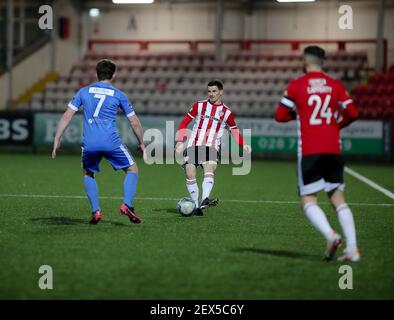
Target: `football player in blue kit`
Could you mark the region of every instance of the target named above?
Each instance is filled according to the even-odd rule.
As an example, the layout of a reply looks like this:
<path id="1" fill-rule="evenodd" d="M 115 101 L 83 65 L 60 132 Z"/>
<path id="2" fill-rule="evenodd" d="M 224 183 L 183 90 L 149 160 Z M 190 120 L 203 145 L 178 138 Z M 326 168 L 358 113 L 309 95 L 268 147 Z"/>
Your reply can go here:
<path id="1" fill-rule="evenodd" d="M 99 204 L 99 193 L 94 174 L 99 172 L 99 163 L 103 157 L 107 159 L 115 170 L 121 169 L 125 172 L 124 185 L 124 199 L 120 209 L 121 214 L 125 215 L 134 223 L 140 223 L 141 219 L 136 213 L 133 206 L 133 202 L 136 191 L 138 176 L 138 168 L 126 146 L 122 142 L 116 127 L 116 119 L 119 108 L 124 112 L 130 123 L 138 142 L 139 147 L 144 153 L 143 130 L 141 124 L 126 94 L 111 85 L 117 67 L 112 61 L 105 59 L 97 62 L 96 69 L 98 81 L 80 89 L 68 105 L 68 107 L 59 122 L 53 145 L 52 157 L 54 160 L 61 144 L 61 138 L 74 114 L 79 110 L 83 110 L 84 119 L 82 149 L 82 167 L 84 171 L 84 187 L 92 209 L 92 216 L 89 221 L 90 224 L 96 224 L 103 218 Z"/>

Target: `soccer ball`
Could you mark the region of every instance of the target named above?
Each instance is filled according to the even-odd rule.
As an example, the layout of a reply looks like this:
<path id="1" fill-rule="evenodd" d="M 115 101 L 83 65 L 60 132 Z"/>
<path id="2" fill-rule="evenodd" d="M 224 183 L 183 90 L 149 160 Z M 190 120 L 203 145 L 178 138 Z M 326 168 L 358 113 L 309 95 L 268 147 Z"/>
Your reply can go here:
<path id="1" fill-rule="evenodd" d="M 184 216 L 191 216 L 193 213 L 195 209 L 195 204 L 193 200 L 189 198 L 183 198 L 179 200 L 177 207 L 179 213 Z"/>

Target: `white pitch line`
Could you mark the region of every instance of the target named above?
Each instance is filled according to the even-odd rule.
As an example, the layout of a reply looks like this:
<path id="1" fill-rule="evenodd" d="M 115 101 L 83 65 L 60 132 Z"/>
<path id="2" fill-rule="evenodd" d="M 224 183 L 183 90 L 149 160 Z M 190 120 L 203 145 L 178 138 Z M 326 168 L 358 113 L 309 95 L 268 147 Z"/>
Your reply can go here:
<path id="1" fill-rule="evenodd" d="M 75 199 L 86 199 L 86 196 L 68 195 L 57 195 L 23 194 L 0 194 L 0 198 L 3 197 L 9 197 L 32 198 L 52 198 Z M 265 200 L 251 200 L 221 199 L 220 202 L 246 203 L 253 204 L 294 204 L 299 205 L 299 201 Z M 360 206 L 375 206 L 390 207 L 394 207 L 394 203 L 348 203 L 349 205 Z M 146 201 L 150 200 L 159 201 L 176 201 L 180 200 L 176 198 L 144 197 L 137 197 L 134 199 Z M 100 196 L 99 199 L 105 199 L 120 200 L 124 197 L 115 196 Z M 327 202 L 319 202 L 322 204 L 330 204 Z"/>
<path id="2" fill-rule="evenodd" d="M 394 200 L 394 193 L 382 187 L 373 181 L 360 174 L 353 170 L 347 167 L 345 167 L 345 172 L 356 178 L 361 181 L 368 185 L 376 190 L 377 190 L 384 194 L 388 197 Z"/>

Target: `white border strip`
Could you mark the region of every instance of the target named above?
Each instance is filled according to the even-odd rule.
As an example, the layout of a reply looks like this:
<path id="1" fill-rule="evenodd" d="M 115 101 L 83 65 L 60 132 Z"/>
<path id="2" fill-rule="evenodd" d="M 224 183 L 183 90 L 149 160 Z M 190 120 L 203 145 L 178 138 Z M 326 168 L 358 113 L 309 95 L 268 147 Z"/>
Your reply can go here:
<path id="1" fill-rule="evenodd" d="M 75 111 L 78 111 L 78 107 L 74 106 L 74 105 L 70 103 L 69 102 L 68 107 Z"/>
<path id="2" fill-rule="evenodd" d="M 33 198 L 46 198 L 51 199 L 51 198 L 74 199 L 87 199 L 87 197 L 83 195 L 79 196 L 75 195 L 56 195 L 22 194 L 0 194 L 0 198 L 5 197 Z M 219 201 L 222 202 L 237 203 L 248 204 L 246 203 L 253 204 L 291 204 L 300 205 L 300 201 L 264 200 L 247 200 L 225 199 Z M 176 198 L 147 197 L 136 197 L 135 199 L 139 200 L 148 201 L 180 201 Z M 349 205 L 360 206 L 371 206 L 390 207 L 394 207 L 394 203 L 348 203 Z M 105 199 L 120 200 L 124 197 L 117 196 L 100 196 L 99 199 Z M 324 204 L 329 204 L 329 202 L 318 202 Z"/>
<path id="3" fill-rule="evenodd" d="M 373 188 L 379 191 L 384 194 L 388 197 L 394 200 L 394 193 L 380 186 L 371 180 L 362 175 L 347 167 L 345 167 L 345 172 L 356 178 Z"/>

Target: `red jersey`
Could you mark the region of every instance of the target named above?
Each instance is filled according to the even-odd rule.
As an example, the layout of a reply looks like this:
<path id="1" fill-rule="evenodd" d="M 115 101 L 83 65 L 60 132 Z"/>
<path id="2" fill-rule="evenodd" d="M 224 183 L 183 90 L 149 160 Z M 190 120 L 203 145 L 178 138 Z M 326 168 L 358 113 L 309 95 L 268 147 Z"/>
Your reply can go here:
<path id="1" fill-rule="evenodd" d="M 332 78 L 322 72 L 317 72 L 309 72 L 295 80 L 290 82 L 284 94 L 276 111 L 275 119 L 280 122 L 286 122 L 296 118 L 298 123 L 298 152 L 303 155 L 322 154 L 341 154 L 341 150 L 340 129 L 349 124 L 357 118 L 358 112 L 354 105 L 352 100 L 347 93 L 341 81 Z"/>
<path id="2" fill-rule="evenodd" d="M 207 100 L 202 100 L 195 103 L 179 125 L 179 129 L 178 141 L 183 141 L 185 134 L 184 130 L 191 121 L 195 120 L 191 135 L 189 139 L 187 147 L 196 146 L 204 146 L 213 147 L 218 150 L 221 143 L 221 138 L 225 129 L 229 129 L 238 143 L 242 146 L 244 145 L 243 139 L 239 132 L 235 121 L 233 112 L 223 103 L 217 104 L 212 104 Z"/>

